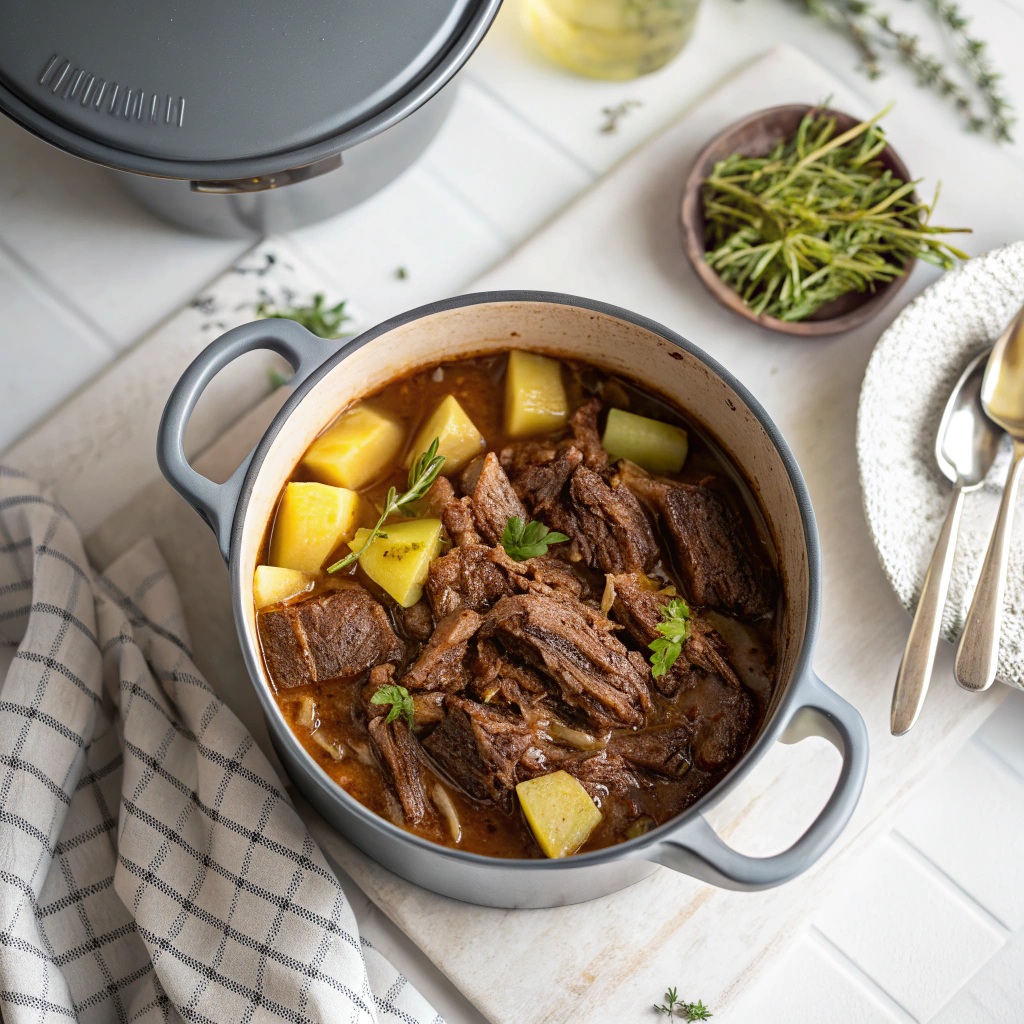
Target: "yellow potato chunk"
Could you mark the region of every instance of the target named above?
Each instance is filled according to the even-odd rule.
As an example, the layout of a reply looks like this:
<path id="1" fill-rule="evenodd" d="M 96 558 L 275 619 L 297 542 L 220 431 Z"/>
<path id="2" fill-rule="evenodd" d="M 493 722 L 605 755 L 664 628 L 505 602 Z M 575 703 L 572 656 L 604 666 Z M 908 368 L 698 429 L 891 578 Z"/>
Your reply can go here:
<path id="1" fill-rule="evenodd" d="M 255 606 L 260 609 L 289 599 L 312 589 L 315 583 L 315 578 L 307 573 L 291 569 L 267 565 L 260 565 L 255 569 L 253 588 Z"/>
<path id="2" fill-rule="evenodd" d="M 592 831 L 602 819 L 602 814 L 581 784 L 565 771 L 561 770 L 517 784 L 516 790 L 521 808 L 537 841 L 545 855 L 553 859 L 574 854 L 587 839 Z"/>
<path id="3" fill-rule="evenodd" d="M 271 540 L 269 561 L 273 566 L 313 573 L 320 569 L 324 561 L 338 545 L 352 536 L 357 526 L 360 506 L 359 496 L 352 490 L 318 483 L 292 482 L 287 484 L 278 509 Z"/>
<path id="4" fill-rule="evenodd" d="M 565 423 L 569 415 L 568 403 L 562 380 L 561 365 L 557 360 L 517 350 L 510 352 L 506 376 L 505 405 L 505 423 L 507 433 L 512 437 L 524 437 L 556 430 Z"/>
<path id="5" fill-rule="evenodd" d="M 485 446 L 484 438 L 455 397 L 449 394 L 439 405 L 420 430 L 405 461 L 406 468 L 411 466 L 414 460 L 427 451 L 435 437 L 439 439 L 438 453 L 446 458 L 441 470 L 445 475 L 457 471 L 483 450 Z"/>
<path id="6" fill-rule="evenodd" d="M 403 426 L 394 418 L 370 405 L 360 404 L 345 413 L 311 445 L 301 463 L 304 469 L 319 481 L 333 486 L 359 490 L 383 474 L 399 453 L 404 440 L 405 432 Z"/>
<path id="7" fill-rule="evenodd" d="M 441 521 L 437 519 L 420 519 L 384 526 L 385 537 L 378 536 L 359 559 L 359 563 L 364 572 L 406 609 L 420 600 L 431 561 L 438 556 L 441 537 Z M 353 551 L 359 550 L 370 535 L 370 531 L 364 528 L 357 530 L 349 545 Z"/>
<path id="8" fill-rule="evenodd" d="M 609 410 L 602 442 L 603 446 L 613 460 L 625 458 L 652 472 L 677 472 L 682 468 L 688 453 L 688 436 L 686 431 L 680 427 L 618 409 Z"/>

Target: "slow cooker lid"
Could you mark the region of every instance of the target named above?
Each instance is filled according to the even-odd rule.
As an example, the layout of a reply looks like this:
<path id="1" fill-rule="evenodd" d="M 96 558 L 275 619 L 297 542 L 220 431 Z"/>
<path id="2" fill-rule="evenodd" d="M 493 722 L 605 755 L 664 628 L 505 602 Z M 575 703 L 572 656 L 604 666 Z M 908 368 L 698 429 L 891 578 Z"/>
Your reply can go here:
<path id="1" fill-rule="evenodd" d="M 35 112 L 86 139 L 145 157 L 194 162 L 241 160 L 301 149 L 351 129 L 393 103 L 439 60 L 474 7 L 477 0 L 191 0 L 149 4 L 131 0 L 34 0 L 6 5 L 0 37 L 0 82 Z"/>

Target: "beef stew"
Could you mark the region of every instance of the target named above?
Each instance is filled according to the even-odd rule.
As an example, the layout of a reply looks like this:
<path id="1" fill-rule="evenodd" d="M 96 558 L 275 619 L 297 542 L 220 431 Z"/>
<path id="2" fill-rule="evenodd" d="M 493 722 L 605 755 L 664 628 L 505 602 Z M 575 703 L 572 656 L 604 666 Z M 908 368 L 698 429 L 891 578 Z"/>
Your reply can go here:
<path id="1" fill-rule="evenodd" d="M 776 681 L 776 640 L 784 611 L 770 542 L 749 490 L 726 456 L 679 410 L 635 385 L 589 366 L 516 351 L 444 364 L 395 381 L 338 417 L 295 469 L 267 534 L 254 587 L 260 643 L 277 702 L 296 737 L 330 777 L 371 810 L 434 842 L 485 855 L 528 858 L 598 849 L 634 837 L 680 814 L 731 769 L 756 735 Z M 432 439 L 444 461 L 431 484 L 373 532 L 381 510 L 406 493 Z"/>

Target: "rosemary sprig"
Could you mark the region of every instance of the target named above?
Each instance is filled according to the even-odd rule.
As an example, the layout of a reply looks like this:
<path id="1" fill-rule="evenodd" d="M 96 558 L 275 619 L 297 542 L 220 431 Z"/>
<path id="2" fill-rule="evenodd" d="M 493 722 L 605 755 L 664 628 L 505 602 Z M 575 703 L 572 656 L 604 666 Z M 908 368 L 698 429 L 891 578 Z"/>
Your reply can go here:
<path id="1" fill-rule="evenodd" d="M 508 519 L 501 541 L 503 547 L 508 555 L 516 562 L 545 555 L 550 545 L 565 542 L 570 539 L 567 535 L 554 531 L 550 531 L 548 527 L 538 521 L 525 522 L 519 517 L 514 516 Z"/>
<path id="2" fill-rule="evenodd" d="M 920 36 L 895 28 L 888 13 L 879 10 L 868 0 L 799 0 L 808 12 L 843 32 L 853 43 L 861 58 L 860 68 L 872 80 L 882 74 L 881 51 L 889 51 L 914 74 L 919 85 L 932 89 L 951 102 L 961 115 L 968 131 L 988 134 L 1000 142 L 1012 142 L 1012 131 L 1015 121 L 1012 104 L 1000 84 L 1002 77 L 995 70 L 988 55 L 986 43 L 972 36 L 968 30 L 970 22 L 954 0 L 921 0 L 925 7 L 951 39 L 957 63 L 973 90 L 973 94 L 952 76 L 941 60 L 923 49 Z"/>
<path id="3" fill-rule="evenodd" d="M 689 1022 L 704 1021 L 714 1016 L 700 1000 L 695 1003 L 687 1003 L 679 999 L 676 986 L 668 989 L 665 995 L 666 1004 L 662 1005 L 655 1004 L 654 1008 L 657 1012 L 683 1019 Z"/>
<path id="4" fill-rule="evenodd" d="M 316 336 L 326 339 L 336 339 L 344 336 L 348 333 L 341 330 L 341 324 L 352 319 L 344 311 L 346 302 L 342 301 L 332 307 L 326 307 L 324 293 L 316 293 L 311 304 L 295 306 L 280 306 L 263 300 L 257 305 L 256 314 L 258 318 L 276 318 L 292 320 L 299 323 Z"/>
<path id="5" fill-rule="evenodd" d="M 653 653 L 650 658 L 652 669 L 652 676 L 659 678 L 669 671 L 681 653 L 683 644 L 690 636 L 689 618 L 691 613 L 687 603 L 683 598 L 675 597 L 660 609 L 663 620 L 656 627 L 661 636 L 652 641 L 648 646 Z"/>
<path id="6" fill-rule="evenodd" d="M 405 717 L 409 729 L 413 729 L 415 707 L 413 699 L 408 690 L 403 686 L 396 684 L 387 684 L 380 687 L 370 699 L 371 703 L 379 705 L 389 704 L 390 708 L 385 719 L 385 725 L 401 717 Z"/>
<path id="7" fill-rule="evenodd" d="M 381 515 L 360 549 L 351 553 L 327 568 L 326 573 L 333 573 L 347 567 L 358 559 L 378 536 L 386 538 L 387 534 L 382 532 L 382 527 L 389 516 L 423 497 L 436 479 L 446 456 L 437 454 L 439 445 L 439 438 L 435 437 L 427 451 L 418 457 L 410 469 L 408 477 L 408 490 L 400 495 L 394 486 L 389 489 Z"/>
<path id="8" fill-rule="evenodd" d="M 781 140 L 767 157 L 730 156 L 716 164 L 702 191 L 705 225 L 706 260 L 755 312 L 788 321 L 804 320 L 823 305 L 849 292 L 871 290 L 901 275 L 909 259 L 916 257 L 946 269 L 967 255 L 935 236 L 963 230 L 931 226 L 929 220 L 934 206 L 921 203 L 913 193 L 919 182 L 901 182 L 876 159 L 888 142 L 878 121 L 889 109 L 837 136 L 835 119 L 813 109 L 802 120 L 793 138 Z"/>

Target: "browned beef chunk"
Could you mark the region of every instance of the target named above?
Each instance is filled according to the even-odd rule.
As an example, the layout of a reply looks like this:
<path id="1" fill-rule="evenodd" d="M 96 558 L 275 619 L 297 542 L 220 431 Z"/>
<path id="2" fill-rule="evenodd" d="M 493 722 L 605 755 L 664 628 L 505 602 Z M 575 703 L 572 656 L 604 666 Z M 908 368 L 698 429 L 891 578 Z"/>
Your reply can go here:
<path id="1" fill-rule="evenodd" d="M 386 724 L 383 715 L 371 719 L 368 725 L 372 747 L 385 777 L 399 798 L 407 823 L 413 825 L 421 823 L 427 813 L 427 780 L 418 742 L 412 734 L 404 720 L 399 719 Z"/>
<path id="2" fill-rule="evenodd" d="M 483 540 L 477 530 L 471 506 L 471 499 L 465 497 L 460 499 L 454 499 L 445 506 L 441 514 L 442 525 L 456 547 L 475 545 L 481 545 Z"/>
<path id="3" fill-rule="evenodd" d="M 614 733 L 608 749 L 619 754 L 631 764 L 670 778 L 678 778 L 688 770 L 691 764 L 690 741 L 690 731 L 685 725 L 651 728 L 635 733 Z"/>
<path id="4" fill-rule="evenodd" d="M 441 690 L 453 692 L 464 688 L 468 681 L 468 672 L 465 664 L 469 640 L 479 629 L 482 621 L 478 613 L 469 609 L 461 609 L 441 619 L 429 641 L 415 662 L 403 676 L 401 682 L 408 690 Z"/>
<path id="5" fill-rule="evenodd" d="M 421 599 L 420 601 L 408 608 L 396 607 L 394 613 L 400 632 L 412 640 L 423 642 L 429 639 L 434 627 L 434 622 L 430 606 L 426 601 Z"/>
<path id="6" fill-rule="evenodd" d="M 471 499 L 471 507 L 478 531 L 486 541 L 493 545 L 500 545 L 509 518 L 516 517 L 525 522 L 528 517 L 526 509 L 517 496 L 504 470 L 493 452 L 489 452 L 486 456 L 474 460 L 467 468 L 462 477 L 462 489 Z"/>
<path id="7" fill-rule="evenodd" d="M 511 806 L 511 794 L 516 782 L 515 765 L 531 743 L 531 733 L 525 721 L 518 716 L 458 697 L 449 697 L 446 701 L 448 714 L 425 741 L 424 746 L 450 777 L 469 795 L 478 800 L 493 800 L 508 810 Z"/>
<path id="8" fill-rule="evenodd" d="M 667 673 L 654 681 L 663 694 L 672 698 L 689 722 L 694 763 L 704 770 L 714 771 L 730 766 L 741 754 L 756 713 L 755 700 L 742 684 L 728 658 L 725 644 L 719 633 L 698 615 L 690 617 L 690 636 L 684 643 L 681 656 Z M 661 608 L 670 600 L 669 596 L 644 586 L 643 577 L 633 574 L 610 577 L 616 593 L 612 611 L 638 642 L 645 646 L 657 636 L 656 625 L 662 620 Z"/>
<path id="9" fill-rule="evenodd" d="M 427 492 L 421 502 L 424 513 L 434 517 L 440 517 L 446 506 L 457 498 L 451 480 L 443 476 L 438 476 Z"/>
<path id="10" fill-rule="evenodd" d="M 611 576 L 609 581 L 615 597 L 611 613 L 621 622 L 640 645 L 645 648 L 660 635 L 656 627 L 663 621 L 662 610 L 671 600 L 670 595 L 651 589 L 646 578 L 638 574 L 631 573 Z M 690 666 L 697 666 L 709 673 L 716 674 L 736 690 L 743 687 L 728 658 L 725 644 L 718 632 L 696 614 L 690 614 L 690 635 L 684 644 L 682 653 L 685 661 L 677 661 L 677 667 L 655 680 L 655 684 L 664 695 L 671 696 L 679 689 Z"/>
<path id="11" fill-rule="evenodd" d="M 468 608 L 482 612 L 491 607 L 501 596 L 518 592 L 535 592 L 574 599 L 582 595 L 585 584 L 574 572 L 558 560 L 548 556 L 514 562 L 501 547 L 494 548 L 483 545 L 466 545 L 455 548 L 431 564 L 425 586 L 425 592 L 436 617 L 440 617 L 460 608 Z"/>
<path id="12" fill-rule="evenodd" d="M 757 550 L 742 520 L 717 492 L 699 485 L 671 484 L 650 476 L 624 460 L 620 465 L 619 480 L 656 510 L 673 547 L 673 553 L 687 593 L 696 604 L 712 607 L 727 613 L 753 618 L 766 613 L 774 607 L 776 584 L 774 571 Z"/>
<path id="13" fill-rule="evenodd" d="M 582 465 L 574 472 L 569 487 L 570 507 L 580 531 L 576 535 L 584 560 L 590 565 L 605 572 L 647 571 L 654 566 L 660 553 L 649 520 L 640 503 L 627 487 L 611 487 L 596 471 Z"/>
<path id="14" fill-rule="evenodd" d="M 261 612 L 258 617 L 258 630 L 265 660 L 276 687 L 289 687 L 336 678 L 356 675 L 381 662 L 402 660 L 404 646 L 392 629 L 384 608 L 362 587 L 353 584 L 288 606 Z"/>
<path id="15" fill-rule="evenodd" d="M 594 800 L 600 801 L 610 793 L 625 794 L 632 790 L 640 790 L 642 783 L 636 773 L 622 756 L 606 751 L 601 751 L 596 754 L 562 762 L 559 767 L 575 777 Z"/>
<path id="16" fill-rule="evenodd" d="M 598 418 L 603 405 L 599 398 L 593 397 L 583 402 L 569 422 L 573 432 L 573 444 L 583 455 L 584 465 L 594 472 L 603 473 L 608 466 L 608 455 L 602 444 L 598 428 Z"/>
<path id="17" fill-rule="evenodd" d="M 553 679 L 567 703 L 579 709 L 590 721 L 599 726 L 642 726 L 651 703 L 647 685 L 649 669 L 641 654 L 629 651 L 607 630 L 596 629 L 590 620 L 593 612 L 577 603 L 535 594 L 503 597 L 491 611 L 481 632 L 482 636 L 495 635 L 510 653 L 517 655 Z"/>
<path id="18" fill-rule="evenodd" d="M 548 687 L 543 678 L 534 670 L 527 666 L 519 664 L 507 657 L 493 640 L 481 640 L 477 644 L 469 662 L 471 678 L 468 689 L 478 700 L 488 704 L 514 705 L 523 709 L 548 693 Z"/>

